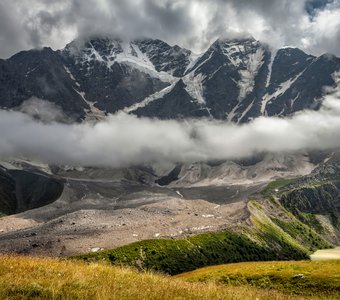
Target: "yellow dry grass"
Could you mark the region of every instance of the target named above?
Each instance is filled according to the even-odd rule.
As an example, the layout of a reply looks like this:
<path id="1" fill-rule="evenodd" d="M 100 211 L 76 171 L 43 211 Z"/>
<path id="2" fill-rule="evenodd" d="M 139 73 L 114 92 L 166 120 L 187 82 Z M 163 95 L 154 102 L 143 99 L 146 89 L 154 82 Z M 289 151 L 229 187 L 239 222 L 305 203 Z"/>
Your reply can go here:
<path id="1" fill-rule="evenodd" d="M 192 282 L 221 283 L 227 286 L 234 285 L 244 286 L 244 285 L 260 287 L 266 289 L 272 289 L 290 294 L 299 294 L 308 297 L 314 296 L 319 298 L 332 299 L 340 299 L 340 260 L 325 260 L 323 261 L 292 261 L 250 262 L 238 263 L 206 267 L 189 272 L 177 275 L 176 278 Z"/>
<path id="2" fill-rule="evenodd" d="M 259 290 L 253 287 L 245 286 L 234 287 L 221 285 L 216 283 L 193 283 L 167 276 L 151 273 L 141 273 L 131 269 L 115 267 L 102 264 L 87 264 L 82 262 L 44 258 L 5 256 L 0 256 L 0 299 L 96 299 L 100 300 L 111 299 L 235 299 L 281 299 L 285 300 L 292 299 L 307 299 L 300 297 L 295 297 L 273 290 Z"/>

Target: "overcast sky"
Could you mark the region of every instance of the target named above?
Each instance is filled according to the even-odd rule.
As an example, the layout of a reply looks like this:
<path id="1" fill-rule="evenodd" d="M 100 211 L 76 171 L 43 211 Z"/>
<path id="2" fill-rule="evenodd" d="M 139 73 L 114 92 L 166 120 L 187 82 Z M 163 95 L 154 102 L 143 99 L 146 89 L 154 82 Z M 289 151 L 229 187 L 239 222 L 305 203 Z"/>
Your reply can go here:
<path id="1" fill-rule="evenodd" d="M 6 58 L 20 50 L 45 46 L 50 46 L 55 49 L 64 47 L 66 43 L 79 36 L 98 34 L 108 34 L 132 38 L 137 37 L 159 38 L 173 44 L 178 44 L 198 52 L 204 51 L 217 37 L 231 37 L 248 34 L 275 47 L 290 45 L 297 46 L 310 53 L 318 55 L 326 52 L 330 52 L 340 56 L 340 0 L 53 0 L 0 0 L 0 57 Z"/>

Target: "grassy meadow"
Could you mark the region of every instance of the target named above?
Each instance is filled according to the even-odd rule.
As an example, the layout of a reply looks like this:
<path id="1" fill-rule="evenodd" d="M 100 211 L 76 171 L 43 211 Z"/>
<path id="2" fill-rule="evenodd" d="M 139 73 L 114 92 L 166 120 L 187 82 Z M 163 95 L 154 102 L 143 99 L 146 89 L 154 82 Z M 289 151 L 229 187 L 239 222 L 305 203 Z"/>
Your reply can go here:
<path id="1" fill-rule="evenodd" d="M 232 264 L 205 268 L 173 277 L 149 272 L 140 272 L 130 268 L 120 267 L 97 263 L 87 263 L 80 261 L 45 258 L 6 256 L 0 256 L 0 299 L 126 299 L 243 299 L 339 299 L 340 277 L 340 261 L 326 262 L 263 262 Z M 297 273 L 304 273 L 306 278 L 299 278 L 294 282 L 300 287 L 296 290 L 285 282 L 292 282 L 292 277 Z"/>

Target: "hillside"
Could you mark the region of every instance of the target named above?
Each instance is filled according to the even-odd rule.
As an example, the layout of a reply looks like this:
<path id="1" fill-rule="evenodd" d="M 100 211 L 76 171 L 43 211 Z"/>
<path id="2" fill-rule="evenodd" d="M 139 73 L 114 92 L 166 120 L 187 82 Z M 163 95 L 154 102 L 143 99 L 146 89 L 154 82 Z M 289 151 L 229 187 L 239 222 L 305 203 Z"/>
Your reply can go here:
<path id="1" fill-rule="evenodd" d="M 41 259 L 29 257 L 22 257 L 0 256 L 0 298 L 12 300 L 17 299 L 96 299 L 100 300 L 113 299 L 203 299 L 275 299 L 279 300 L 298 299 L 335 299 L 339 294 L 339 281 L 340 263 L 318 262 L 280 263 L 272 262 L 272 268 L 281 270 L 277 276 L 278 280 L 282 280 L 286 277 L 301 271 L 301 267 L 308 271 L 308 281 L 319 290 L 311 296 L 309 285 L 302 285 L 299 290 L 299 296 L 292 294 L 290 290 L 276 285 L 268 289 L 259 289 L 253 287 L 245 281 L 240 282 L 235 286 L 231 284 L 227 286 L 216 282 L 208 283 L 193 283 L 187 281 L 198 279 L 190 274 L 184 274 L 181 279 L 150 273 L 139 273 L 131 269 L 112 267 L 101 264 L 85 264 L 80 262 L 52 259 Z M 263 279 L 262 283 L 268 279 L 268 269 L 264 263 L 243 264 L 218 267 L 214 269 L 203 269 L 196 272 L 209 272 L 218 279 L 213 271 L 217 268 L 226 269 L 244 269 L 244 276 L 248 276 L 254 269 L 258 270 L 257 277 Z M 327 281 L 328 292 L 324 294 L 325 281 Z M 328 272 L 320 273 L 321 269 Z"/>
<path id="2" fill-rule="evenodd" d="M 176 278 L 184 279 L 190 282 L 210 282 L 219 283 L 229 286 L 240 286 L 247 285 L 259 288 L 279 290 L 287 293 L 308 296 L 328 297 L 334 299 L 340 297 L 340 261 L 301 261 L 297 262 L 266 262 L 244 263 L 224 265 L 209 267 L 178 275 Z"/>
<path id="3" fill-rule="evenodd" d="M 301 222 L 274 199 L 250 200 L 247 205 L 247 209 L 250 215 L 246 223 L 242 226 L 235 226 L 230 229 L 219 232 L 212 232 L 184 237 L 179 239 L 164 239 L 164 238 L 141 241 L 113 249 L 77 256 L 78 259 L 95 262 L 102 261 L 109 262 L 114 265 L 122 265 L 133 266 L 140 270 L 149 270 L 158 271 L 172 275 L 211 265 L 234 262 L 251 261 L 286 260 L 295 260 L 308 259 L 310 254 L 318 249 L 329 248 L 333 245 L 327 241 L 327 235 L 324 231 L 322 236 L 309 226 Z"/>

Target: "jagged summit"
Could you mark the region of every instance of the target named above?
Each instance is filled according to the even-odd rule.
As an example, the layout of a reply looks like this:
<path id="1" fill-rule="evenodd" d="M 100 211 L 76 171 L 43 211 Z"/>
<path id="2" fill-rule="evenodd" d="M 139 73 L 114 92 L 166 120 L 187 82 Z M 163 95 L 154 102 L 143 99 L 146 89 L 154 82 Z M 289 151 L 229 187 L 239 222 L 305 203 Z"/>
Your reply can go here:
<path id="1" fill-rule="evenodd" d="M 149 39 L 123 40 L 120 38 L 95 37 L 85 40 L 76 40 L 67 45 L 62 52 L 67 56 L 75 56 L 80 62 L 85 63 L 94 60 L 104 62 L 109 67 L 116 62 L 120 63 L 121 62 L 129 63 L 160 72 L 167 72 L 177 77 L 181 76 L 190 62 L 191 51 L 180 47 L 178 45 L 172 46 L 158 39 Z"/>
<path id="2" fill-rule="evenodd" d="M 219 44 L 220 45 L 231 44 L 229 45 L 236 44 L 243 44 L 260 43 L 252 36 L 247 36 L 247 37 L 229 38 L 217 38 L 212 44 L 212 46 Z"/>
<path id="3" fill-rule="evenodd" d="M 273 51 L 266 45 L 250 37 L 230 39 L 217 39 L 202 55 L 194 55 L 191 51 L 177 45 L 172 46 L 158 39 L 124 40 L 120 38 L 106 37 L 101 36 L 75 40 L 56 52 L 49 48 L 21 52 L 6 60 L 0 60 L 0 90 L 1 94 L 0 107 L 13 108 L 17 109 L 26 101 L 33 97 L 54 103 L 69 117 L 79 121 L 103 117 L 108 113 L 114 113 L 121 110 L 134 114 L 165 119 L 189 117 L 207 117 L 235 122 L 245 122 L 262 115 L 272 116 L 276 115 L 285 116 L 303 109 L 317 109 L 324 93 L 324 86 L 335 87 L 334 74 L 340 70 L 340 59 L 327 54 L 317 58 L 307 54 L 298 48 L 286 47 Z"/>

